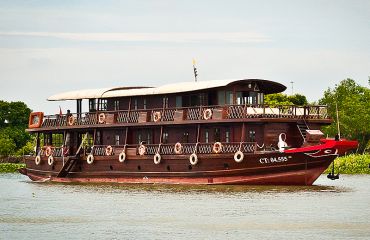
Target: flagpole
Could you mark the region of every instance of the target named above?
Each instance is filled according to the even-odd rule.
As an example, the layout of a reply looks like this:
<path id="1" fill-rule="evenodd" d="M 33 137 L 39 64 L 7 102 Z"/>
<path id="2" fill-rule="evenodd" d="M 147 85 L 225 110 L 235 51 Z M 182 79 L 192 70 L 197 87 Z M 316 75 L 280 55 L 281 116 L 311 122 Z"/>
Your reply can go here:
<path id="1" fill-rule="evenodd" d="M 197 75 L 198 77 L 197 69 L 195 65 L 196 63 L 195 59 L 192 60 L 193 65 L 194 77 L 196 83 L 197 81 Z"/>

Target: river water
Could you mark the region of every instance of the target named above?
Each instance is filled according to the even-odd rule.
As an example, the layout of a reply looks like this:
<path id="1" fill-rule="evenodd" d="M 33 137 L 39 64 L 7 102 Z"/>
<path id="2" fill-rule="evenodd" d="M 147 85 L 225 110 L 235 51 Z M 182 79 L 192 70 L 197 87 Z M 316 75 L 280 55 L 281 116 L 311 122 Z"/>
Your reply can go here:
<path id="1" fill-rule="evenodd" d="M 370 175 L 342 175 L 340 179 L 335 181 L 328 180 L 323 174 L 311 187 L 241 186 L 175 186 L 153 185 L 112 185 L 36 183 L 19 174 L 0 174 L 0 239 L 155 239 L 358 239 L 370 239 Z"/>

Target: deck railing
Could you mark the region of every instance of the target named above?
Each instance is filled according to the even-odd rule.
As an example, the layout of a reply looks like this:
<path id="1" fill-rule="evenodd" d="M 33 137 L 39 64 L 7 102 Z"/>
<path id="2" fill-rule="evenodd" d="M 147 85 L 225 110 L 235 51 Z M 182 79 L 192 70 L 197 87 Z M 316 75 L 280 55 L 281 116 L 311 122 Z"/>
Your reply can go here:
<path id="1" fill-rule="evenodd" d="M 234 119 L 263 118 L 284 118 L 307 119 L 327 119 L 329 118 L 326 106 L 305 106 L 281 105 L 277 106 L 261 105 L 225 105 L 223 106 L 207 106 L 159 109 L 151 109 L 110 111 L 92 112 L 76 114 L 77 113 L 60 115 L 60 114 L 44 116 L 42 127 L 46 128 L 51 127 L 80 126 L 85 125 L 108 124 L 131 123 L 160 122 L 175 122 L 188 121 L 211 120 Z M 206 110 L 211 111 L 210 115 L 205 115 Z"/>
<path id="2" fill-rule="evenodd" d="M 226 153 L 234 153 L 240 150 L 244 153 L 254 153 L 257 149 L 257 142 L 234 142 L 230 143 L 222 143 L 221 150 L 219 154 Z M 181 150 L 178 154 L 182 154 L 189 155 L 193 153 L 200 154 L 216 154 L 213 150 L 214 143 L 183 143 Z M 158 153 L 162 155 L 175 155 L 175 144 L 145 144 L 145 150 L 144 155 L 154 155 Z M 112 149 L 111 155 L 118 155 L 125 149 L 136 149 L 136 155 L 139 155 L 139 147 L 142 145 L 128 145 L 124 146 L 118 145 L 109 145 Z M 107 154 L 106 148 L 107 150 L 108 145 L 94 145 L 89 152 L 95 156 L 106 156 Z"/>

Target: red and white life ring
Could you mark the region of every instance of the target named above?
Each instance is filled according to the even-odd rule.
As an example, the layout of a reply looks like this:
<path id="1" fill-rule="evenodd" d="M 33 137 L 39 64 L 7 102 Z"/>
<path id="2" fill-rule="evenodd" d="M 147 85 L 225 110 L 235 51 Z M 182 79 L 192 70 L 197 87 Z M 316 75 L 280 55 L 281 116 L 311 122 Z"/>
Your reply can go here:
<path id="1" fill-rule="evenodd" d="M 68 117 L 68 125 L 70 126 L 74 125 L 75 121 L 75 117 L 72 115 Z"/>
<path id="2" fill-rule="evenodd" d="M 213 152 L 218 154 L 218 153 L 222 152 L 222 147 L 223 147 L 221 143 L 219 142 L 215 142 L 213 146 Z"/>
<path id="3" fill-rule="evenodd" d="M 48 158 L 52 153 L 52 150 L 50 146 L 47 146 L 45 150 L 45 154 Z"/>
<path id="4" fill-rule="evenodd" d="M 108 156 L 112 155 L 113 151 L 112 145 L 111 147 L 110 145 L 106 147 L 105 150 L 106 155 Z"/>
<path id="5" fill-rule="evenodd" d="M 106 117 L 104 113 L 100 113 L 98 116 L 98 121 L 100 124 L 104 124 L 106 119 Z"/>
<path id="6" fill-rule="evenodd" d="M 212 115 L 212 110 L 211 109 L 208 109 L 204 110 L 203 114 L 203 118 L 206 120 L 207 120 L 211 119 Z"/>
<path id="7" fill-rule="evenodd" d="M 153 113 L 153 118 L 154 122 L 156 122 L 160 121 L 162 116 L 161 117 L 161 112 L 157 111 Z"/>
<path id="8" fill-rule="evenodd" d="M 182 146 L 180 142 L 177 142 L 174 147 L 174 152 L 177 154 L 181 154 L 182 152 Z"/>
<path id="9" fill-rule="evenodd" d="M 140 156 L 141 156 L 145 155 L 146 151 L 146 147 L 142 144 L 141 144 L 138 149 L 138 152 Z"/>

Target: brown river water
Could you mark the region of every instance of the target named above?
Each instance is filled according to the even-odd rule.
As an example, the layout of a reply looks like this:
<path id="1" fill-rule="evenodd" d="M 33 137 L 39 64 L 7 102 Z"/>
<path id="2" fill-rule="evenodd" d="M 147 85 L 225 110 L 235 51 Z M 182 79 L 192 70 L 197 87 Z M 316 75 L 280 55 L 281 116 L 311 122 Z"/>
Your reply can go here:
<path id="1" fill-rule="evenodd" d="M 370 239 L 370 175 L 341 175 L 341 179 L 333 181 L 328 179 L 323 175 L 316 181 L 314 186 L 305 187 L 285 186 L 190 186 L 95 184 L 70 184 L 36 183 L 19 174 L 0 174 L 0 239 L 205 239 Z"/>

